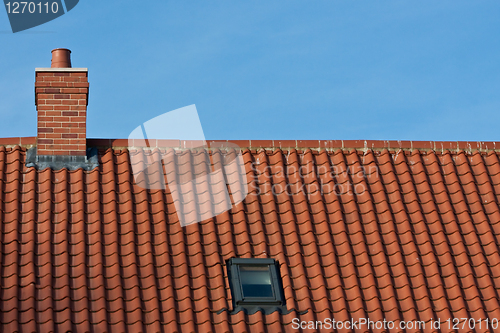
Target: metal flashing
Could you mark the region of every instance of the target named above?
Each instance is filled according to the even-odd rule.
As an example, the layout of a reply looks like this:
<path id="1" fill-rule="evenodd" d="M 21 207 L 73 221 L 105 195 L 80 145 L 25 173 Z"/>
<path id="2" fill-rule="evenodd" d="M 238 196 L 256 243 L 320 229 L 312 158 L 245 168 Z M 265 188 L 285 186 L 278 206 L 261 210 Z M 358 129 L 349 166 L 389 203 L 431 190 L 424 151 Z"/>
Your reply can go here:
<path id="1" fill-rule="evenodd" d="M 86 152 L 88 156 L 50 155 L 37 155 L 37 151 L 36 146 L 27 150 L 26 165 L 28 167 L 34 167 L 38 170 L 42 170 L 48 168 L 55 170 L 65 169 L 72 170 L 76 170 L 81 168 L 87 171 L 89 171 L 99 166 L 98 157 L 98 152 L 97 148 L 87 148 Z"/>

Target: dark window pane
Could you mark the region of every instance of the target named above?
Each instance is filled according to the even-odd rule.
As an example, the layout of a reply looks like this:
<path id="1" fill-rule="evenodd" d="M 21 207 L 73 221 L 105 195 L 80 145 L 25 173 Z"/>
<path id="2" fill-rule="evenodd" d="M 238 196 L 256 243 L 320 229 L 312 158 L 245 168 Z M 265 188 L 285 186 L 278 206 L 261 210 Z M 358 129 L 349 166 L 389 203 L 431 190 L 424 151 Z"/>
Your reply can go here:
<path id="1" fill-rule="evenodd" d="M 243 292 L 243 297 L 274 297 L 271 282 L 271 277 L 270 270 L 268 266 L 240 266 L 240 275 Z"/>

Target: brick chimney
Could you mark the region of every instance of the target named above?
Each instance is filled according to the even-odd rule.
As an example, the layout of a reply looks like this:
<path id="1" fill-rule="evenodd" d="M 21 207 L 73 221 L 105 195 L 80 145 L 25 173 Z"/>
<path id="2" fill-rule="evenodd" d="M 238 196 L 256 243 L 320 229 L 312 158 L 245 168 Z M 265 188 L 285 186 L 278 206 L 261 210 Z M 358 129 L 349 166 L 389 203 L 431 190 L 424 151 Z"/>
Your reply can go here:
<path id="1" fill-rule="evenodd" d="M 70 49 L 54 49 L 52 53 L 52 59 L 51 68 L 36 68 L 35 93 L 35 102 L 38 114 L 37 129 L 37 161 L 86 162 L 86 120 L 88 100 L 88 70 L 84 68 L 71 68 Z"/>

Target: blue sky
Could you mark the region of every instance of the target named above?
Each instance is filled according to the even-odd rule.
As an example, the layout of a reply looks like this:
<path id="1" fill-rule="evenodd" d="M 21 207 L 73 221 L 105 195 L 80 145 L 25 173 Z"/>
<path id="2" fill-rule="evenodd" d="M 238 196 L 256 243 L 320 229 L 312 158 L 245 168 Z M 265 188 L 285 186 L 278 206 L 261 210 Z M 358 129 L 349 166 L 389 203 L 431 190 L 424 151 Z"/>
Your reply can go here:
<path id="1" fill-rule="evenodd" d="M 50 66 L 51 50 L 60 47 L 72 49 L 73 67 L 88 67 L 90 87 L 87 136 L 93 138 L 126 138 L 137 126 L 165 112 L 195 103 L 207 139 L 346 139 L 499 141 L 500 114 L 500 1 L 402 1 L 321 0 L 141 1 L 81 1 L 72 11 L 53 21 L 20 33 L 12 34 L 5 9 L 0 11 L 0 137 L 36 136 L 36 111 L 34 103 L 34 68 Z"/>

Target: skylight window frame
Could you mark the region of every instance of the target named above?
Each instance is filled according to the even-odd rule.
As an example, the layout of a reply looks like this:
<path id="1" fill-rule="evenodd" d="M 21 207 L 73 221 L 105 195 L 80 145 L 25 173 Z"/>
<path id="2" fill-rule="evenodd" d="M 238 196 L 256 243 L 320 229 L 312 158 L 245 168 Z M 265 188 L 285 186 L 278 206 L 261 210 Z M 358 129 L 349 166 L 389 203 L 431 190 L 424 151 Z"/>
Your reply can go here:
<path id="1" fill-rule="evenodd" d="M 233 307 L 256 307 L 260 306 L 265 307 L 269 306 L 278 307 L 285 306 L 283 289 L 281 279 L 279 272 L 279 264 L 275 259 L 263 258 L 230 258 L 227 263 L 230 286 L 233 302 Z M 273 297 L 259 297 L 245 296 L 243 290 L 242 278 L 240 268 L 241 266 L 268 267 L 271 277 L 271 288 L 273 293 Z"/>

